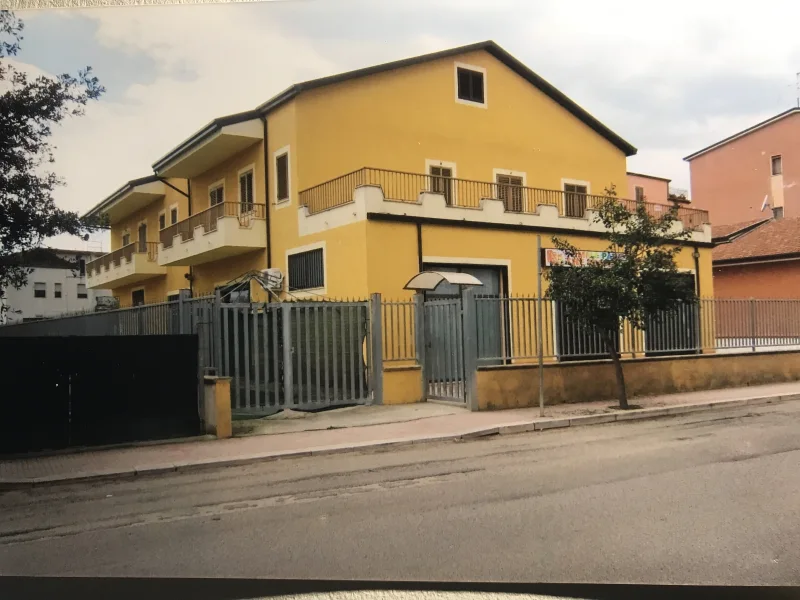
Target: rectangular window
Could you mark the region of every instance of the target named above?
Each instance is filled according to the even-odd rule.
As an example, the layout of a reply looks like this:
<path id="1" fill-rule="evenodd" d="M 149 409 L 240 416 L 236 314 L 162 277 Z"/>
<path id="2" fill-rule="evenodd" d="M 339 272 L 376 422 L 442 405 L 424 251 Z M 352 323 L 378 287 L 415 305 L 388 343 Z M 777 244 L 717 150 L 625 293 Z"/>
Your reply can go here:
<path id="1" fill-rule="evenodd" d="M 54 286 L 54 297 L 57 298 L 61 298 L 62 296 L 62 284 L 60 283 L 55 283 Z"/>
<path id="2" fill-rule="evenodd" d="M 46 283 L 42 282 L 35 282 L 34 285 L 34 298 L 46 298 Z"/>
<path id="3" fill-rule="evenodd" d="M 239 176 L 239 190 L 241 209 L 242 212 L 249 212 L 253 210 L 254 197 L 253 182 L 253 171 L 249 171 Z"/>
<path id="4" fill-rule="evenodd" d="M 210 206 L 214 206 L 220 204 L 224 201 L 224 186 L 219 186 L 209 191 Z"/>
<path id="5" fill-rule="evenodd" d="M 523 182 L 522 177 L 506 175 L 497 175 L 498 193 L 497 197 L 504 202 L 505 210 L 511 212 L 523 212 Z"/>
<path id="6" fill-rule="evenodd" d="M 289 255 L 288 260 L 288 280 L 291 291 L 321 288 L 325 287 L 324 272 L 324 262 L 323 249 L 320 248 L 312 250 Z"/>
<path id="7" fill-rule="evenodd" d="M 127 231 L 123 233 L 122 238 L 122 247 L 124 247 L 130 244 L 130 232 Z"/>
<path id="8" fill-rule="evenodd" d="M 87 288 L 86 284 L 78 284 L 77 287 L 77 297 L 80 299 L 84 299 L 88 298 L 88 295 Z"/>
<path id="9" fill-rule="evenodd" d="M 78 260 L 79 268 L 79 276 L 81 277 L 85 277 L 86 273 L 86 263 L 85 259 L 81 258 Z"/>
<path id="10" fill-rule="evenodd" d="M 644 188 L 639 186 L 635 186 L 635 201 L 640 202 L 644 201 Z"/>
<path id="11" fill-rule="evenodd" d="M 433 193 L 438 193 L 443 194 L 447 205 L 452 205 L 452 169 L 447 167 L 435 166 L 430 166 L 431 184 L 430 188 Z"/>
<path id="12" fill-rule="evenodd" d="M 586 204 L 587 186 L 574 184 L 564 184 L 565 200 L 565 216 L 583 218 L 585 214 Z"/>
<path id="13" fill-rule="evenodd" d="M 484 102 L 484 74 L 480 72 L 460 67 L 457 70 L 458 99 L 483 104 Z"/>
<path id="14" fill-rule="evenodd" d="M 178 207 L 174 207 L 170 209 L 170 220 L 171 224 L 176 224 L 178 221 Z"/>
<path id="15" fill-rule="evenodd" d="M 278 203 L 289 199 L 289 188 L 288 184 L 289 180 L 288 161 L 288 153 L 284 153 L 276 158 L 277 198 Z"/>
<path id="16" fill-rule="evenodd" d="M 165 228 L 166 226 L 166 214 L 162 212 L 163 213 L 160 213 L 158 218 L 159 224 L 159 228 L 160 230 Z"/>
<path id="17" fill-rule="evenodd" d="M 137 306 L 144 305 L 145 301 L 145 294 L 144 289 L 139 289 L 141 290 L 136 290 L 132 291 L 131 297 L 132 301 L 132 306 Z"/>
<path id="18" fill-rule="evenodd" d="M 774 176 L 782 174 L 782 159 L 781 155 L 771 156 L 771 174 Z"/>

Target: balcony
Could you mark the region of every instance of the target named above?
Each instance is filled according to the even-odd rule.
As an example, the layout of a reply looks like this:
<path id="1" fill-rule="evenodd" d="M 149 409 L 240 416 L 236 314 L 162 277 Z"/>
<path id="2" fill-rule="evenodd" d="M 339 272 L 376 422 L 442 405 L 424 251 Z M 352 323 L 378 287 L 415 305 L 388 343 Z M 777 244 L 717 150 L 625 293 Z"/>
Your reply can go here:
<path id="1" fill-rule="evenodd" d="M 166 268 L 158 263 L 158 242 L 134 242 L 105 255 L 87 264 L 87 284 L 90 289 L 107 289 L 135 283 L 154 277 L 166 275 Z"/>
<path id="2" fill-rule="evenodd" d="M 223 202 L 193 215 L 160 231 L 160 247 L 158 263 L 163 266 L 191 266 L 206 263 L 249 252 L 266 247 L 265 204 Z"/>
<path id="3" fill-rule="evenodd" d="M 299 203 L 310 216 L 354 202 L 354 195 L 357 188 L 367 186 L 379 187 L 386 201 L 420 204 L 427 193 L 443 196 L 447 207 L 483 210 L 485 200 L 501 201 L 505 213 L 524 215 L 542 215 L 542 207 L 551 207 L 548 211 L 556 210 L 559 217 L 586 219 L 586 210 L 595 210 L 607 196 L 572 193 L 562 191 L 488 182 L 443 177 L 371 168 L 363 168 L 300 192 Z M 685 229 L 693 231 L 701 231 L 710 223 L 707 211 L 679 206 L 677 216 Z M 666 214 L 672 206 L 620 198 L 617 200 L 632 210 L 639 204 L 645 205 L 648 213 L 654 216 Z"/>

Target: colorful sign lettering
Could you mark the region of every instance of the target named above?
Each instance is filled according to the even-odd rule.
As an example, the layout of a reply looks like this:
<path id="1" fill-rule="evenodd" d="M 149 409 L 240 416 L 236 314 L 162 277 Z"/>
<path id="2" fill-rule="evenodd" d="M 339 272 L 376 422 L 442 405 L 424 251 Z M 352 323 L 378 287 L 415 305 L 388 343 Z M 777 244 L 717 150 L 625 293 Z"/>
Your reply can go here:
<path id="1" fill-rule="evenodd" d="M 603 261 L 615 259 L 618 253 L 603 251 L 577 251 L 573 257 L 569 257 L 563 250 L 555 249 L 544 249 L 544 262 L 545 266 L 584 266 L 588 264 L 592 261 Z"/>

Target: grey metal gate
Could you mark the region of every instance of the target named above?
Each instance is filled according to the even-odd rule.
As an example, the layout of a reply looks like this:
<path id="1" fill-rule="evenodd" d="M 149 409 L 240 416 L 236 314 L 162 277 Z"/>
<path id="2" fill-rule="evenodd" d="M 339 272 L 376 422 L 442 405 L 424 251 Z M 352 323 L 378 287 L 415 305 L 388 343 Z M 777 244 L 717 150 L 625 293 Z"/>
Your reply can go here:
<path id="1" fill-rule="evenodd" d="M 425 347 L 424 358 L 428 398 L 459 401 L 463 402 L 466 398 L 462 311 L 462 298 L 450 298 L 448 299 L 428 300 L 424 303 Z"/>
<path id="2" fill-rule="evenodd" d="M 257 304 L 221 304 L 219 310 L 216 353 L 216 361 L 222 375 L 231 377 L 232 410 L 239 412 L 271 413 L 283 408 L 316 409 L 339 405 L 363 404 L 371 401 L 372 393 L 366 358 L 369 339 L 369 301 L 353 302 L 292 302 Z"/>

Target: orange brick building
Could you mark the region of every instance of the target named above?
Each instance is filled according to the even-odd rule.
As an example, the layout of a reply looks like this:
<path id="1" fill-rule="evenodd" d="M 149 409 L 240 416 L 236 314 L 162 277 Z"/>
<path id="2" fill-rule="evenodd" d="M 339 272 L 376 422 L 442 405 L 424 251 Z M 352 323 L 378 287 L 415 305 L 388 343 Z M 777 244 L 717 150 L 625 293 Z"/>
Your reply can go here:
<path id="1" fill-rule="evenodd" d="M 800 217 L 800 107 L 788 110 L 698 151 L 684 158 L 690 164 L 691 202 L 694 207 L 709 211 L 712 223 L 716 225 L 731 225 L 768 217 L 776 210 L 787 218 Z"/>
<path id="2" fill-rule="evenodd" d="M 715 298 L 759 298 L 800 299 L 800 218 L 781 219 L 758 219 L 730 225 L 714 226 L 712 232 L 713 240 L 717 245 L 712 251 Z"/>

